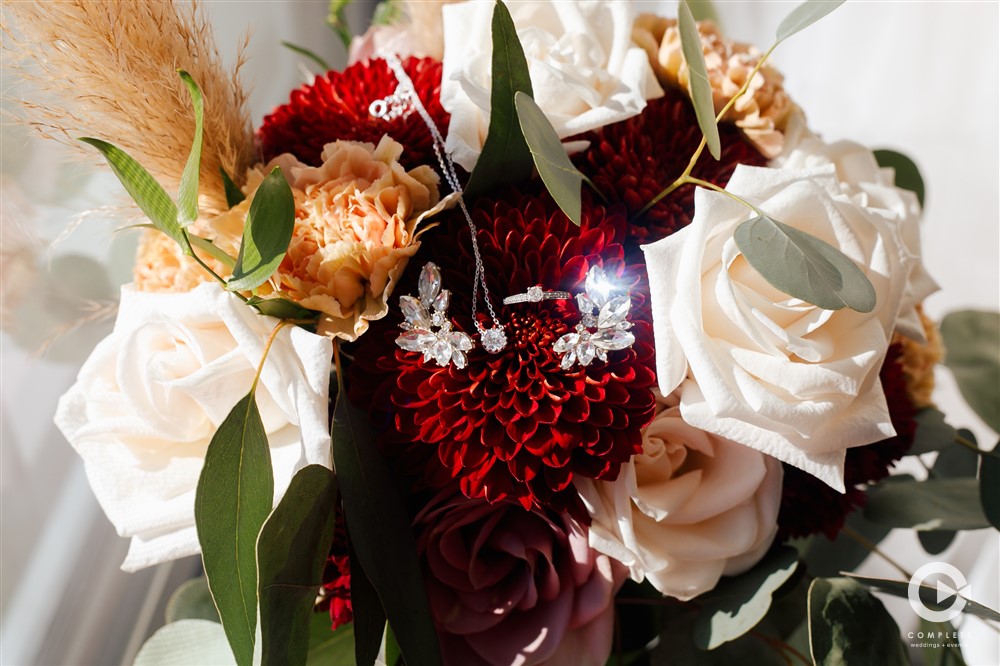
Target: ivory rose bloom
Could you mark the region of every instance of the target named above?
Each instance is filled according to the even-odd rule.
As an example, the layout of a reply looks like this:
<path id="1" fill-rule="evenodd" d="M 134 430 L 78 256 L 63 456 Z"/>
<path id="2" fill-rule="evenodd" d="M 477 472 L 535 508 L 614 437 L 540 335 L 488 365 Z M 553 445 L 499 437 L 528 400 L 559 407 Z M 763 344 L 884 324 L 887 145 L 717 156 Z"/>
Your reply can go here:
<path id="1" fill-rule="evenodd" d="M 121 536 L 132 538 L 123 569 L 130 571 L 200 552 L 194 521 L 194 497 L 208 443 L 230 410 L 249 391 L 267 339 L 278 320 L 261 316 L 215 283 L 205 283 L 186 293 L 142 293 L 129 286 L 123 287 L 119 315 L 112 334 L 100 343 L 82 367 L 77 381 L 59 401 L 55 422 L 84 461 L 87 476 L 101 506 Z M 256 390 L 256 400 L 269 441 L 275 482 L 275 504 L 281 497 L 295 472 L 309 463 L 331 466 L 330 441 L 327 425 L 328 391 L 332 341 L 295 327 L 285 327 L 274 340 Z"/>
<path id="2" fill-rule="evenodd" d="M 665 394 L 679 389 L 681 415 L 689 424 L 754 448 L 814 475 L 842 492 L 845 449 L 882 440 L 895 434 L 878 374 L 918 261 L 903 241 L 898 210 L 868 206 L 878 196 L 890 196 L 873 185 L 857 192 L 839 183 L 834 165 L 813 169 L 773 169 L 738 166 L 726 189 L 749 201 L 772 217 L 834 245 L 859 266 L 874 286 L 878 300 L 872 313 L 822 309 L 776 291 L 740 254 L 733 237 L 737 226 L 754 215 L 745 206 L 721 194 L 700 189 L 695 193 L 696 211 L 691 226 L 644 248 L 649 273 L 660 389 Z"/>
<path id="3" fill-rule="evenodd" d="M 643 110 L 647 100 L 663 95 L 644 52 L 632 43 L 631 35 L 634 11 L 630 2 L 562 2 L 558 0 L 507 3 L 528 63 L 535 101 L 552 124 L 560 138 L 565 138 L 634 116 Z M 453 159 L 467 170 L 472 170 L 482 149 L 489 127 L 492 49 L 491 22 L 494 2 L 466 2 L 444 6 L 444 53 L 441 96 L 442 106 L 452 114 L 446 146 Z"/>
<path id="4" fill-rule="evenodd" d="M 685 601 L 714 588 L 722 575 L 736 575 L 749 569 L 763 557 L 775 537 L 782 489 L 782 466 L 778 460 L 742 445 L 691 426 L 682 419 L 676 395 L 658 399 L 656 416 L 643 433 L 643 451 L 624 466 L 616 481 L 576 480 L 576 486 L 592 518 L 588 539 L 593 548 L 627 565 L 635 582 L 649 581 L 662 594 Z"/>

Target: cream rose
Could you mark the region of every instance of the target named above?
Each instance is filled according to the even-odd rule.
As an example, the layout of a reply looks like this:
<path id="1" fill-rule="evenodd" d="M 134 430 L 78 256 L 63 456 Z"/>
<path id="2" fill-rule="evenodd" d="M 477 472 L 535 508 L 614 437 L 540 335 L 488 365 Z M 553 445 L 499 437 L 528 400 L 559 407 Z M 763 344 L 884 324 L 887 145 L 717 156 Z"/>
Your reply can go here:
<path id="1" fill-rule="evenodd" d="M 742 445 L 691 426 L 682 420 L 676 395 L 658 399 L 657 415 L 643 433 L 643 451 L 624 466 L 615 482 L 578 479 L 575 484 L 593 520 L 588 534 L 591 547 L 625 564 L 636 582 L 648 580 L 659 592 L 685 601 L 714 588 L 721 576 L 741 574 L 757 563 L 770 547 L 776 533 L 783 474 L 779 461 Z"/>
<path id="2" fill-rule="evenodd" d="M 55 422 L 84 461 L 87 476 L 101 506 L 121 536 L 132 538 L 123 569 L 130 571 L 199 552 L 193 512 L 196 487 L 209 441 L 230 410 L 249 390 L 266 341 L 278 320 L 261 316 L 215 284 L 205 283 L 186 293 L 142 293 L 129 286 L 123 287 L 119 315 L 112 334 L 98 345 L 83 366 L 75 385 L 60 399 Z M 255 395 L 270 445 L 275 481 L 275 504 L 281 498 L 295 472 L 307 464 L 331 465 L 330 440 L 327 427 L 328 387 L 332 348 L 331 341 L 294 326 L 280 331 L 271 348 Z"/>
<path id="3" fill-rule="evenodd" d="M 663 94 L 644 51 L 633 43 L 631 37 L 634 9 L 630 2 L 560 2 L 556 0 L 507 3 L 528 63 L 535 101 L 551 122 L 560 138 L 565 138 L 634 116 L 642 111 L 648 100 Z M 482 149 L 489 125 L 492 51 L 491 20 L 494 2 L 466 2 L 444 7 L 444 50 L 441 103 L 452 116 L 445 147 L 457 162 L 471 172 Z"/>
<path id="4" fill-rule="evenodd" d="M 826 310 L 787 296 L 770 286 L 739 252 L 733 238 L 736 227 L 753 215 L 746 207 L 721 194 L 698 189 L 692 225 L 645 248 L 649 274 L 660 389 L 666 394 L 680 388 L 682 418 L 692 425 L 746 445 L 809 472 L 842 492 L 845 450 L 895 435 L 878 375 L 917 261 L 902 239 L 899 214 L 889 209 L 869 207 L 868 191 L 855 192 L 838 181 L 834 165 L 814 169 L 774 169 L 739 166 L 726 188 L 784 223 L 814 235 L 837 248 L 859 265 L 875 288 L 878 302 L 871 313 Z"/>

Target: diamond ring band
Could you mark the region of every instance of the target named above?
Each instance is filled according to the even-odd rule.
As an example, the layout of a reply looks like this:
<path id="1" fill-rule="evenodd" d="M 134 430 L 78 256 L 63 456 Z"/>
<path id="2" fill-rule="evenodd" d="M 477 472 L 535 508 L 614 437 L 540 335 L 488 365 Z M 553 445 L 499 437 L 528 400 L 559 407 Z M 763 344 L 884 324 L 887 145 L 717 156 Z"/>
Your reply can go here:
<path id="1" fill-rule="evenodd" d="M 531 287 L 524 293 L 512 295 L 503 299 L 503 305 L 509 305 L 528 302 L 533 303 L 537 303 L 543 300 L 567 300 L 573 298 L 569 292 L 561 291 L 545 291 L 541 287 L 536 285 Z"/>

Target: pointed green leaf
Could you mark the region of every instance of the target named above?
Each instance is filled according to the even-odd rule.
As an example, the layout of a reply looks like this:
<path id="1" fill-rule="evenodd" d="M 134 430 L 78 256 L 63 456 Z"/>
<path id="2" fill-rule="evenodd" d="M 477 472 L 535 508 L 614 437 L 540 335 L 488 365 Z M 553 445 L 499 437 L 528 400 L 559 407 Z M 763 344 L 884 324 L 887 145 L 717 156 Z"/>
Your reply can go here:
<path id="1" fill-rule="evenodd" d="M 280 319 L 297 320 L 314 320 L 318 318 L 319 313 L 305 308 L 287 299 L 281 298 L 262 298 L 253 296 L 248 299 L 247 304 L 255 308 L 262 314 Z"/>
<path id="2" fill-rule="evenodd" d="M 581 183 L 585 180 L 585 176 L 577 170 L 568 157 L 555 131 L 544 114 L 530 96 L 522 92 L 517 92 L 514 98 L 520 126 L 532 158 L 542 180 L 550 194 L 563 212 L 579 227 L 581 220 Z"/>
<path id="3" fill-rule="evenodd" d="M 954 478 L 975 478 L 979 465 L 979 456 L 974 452 L 962 446 L 953 443 L 942 448 L 937 457 L 931 469 L 931 478 L 939 479 Z M 957 535 L 955 530 L 932 530 L 930 531 L 918 531 L 917 535 L 923 549 L 929 554 L 936 555 L 947 549 Z"/>
<path id="4" fill-rule="evenodd" d="M 793 548 L 782 546 L 749 571 L 739 576 L 722 579 L 715 589 L 697 598 L 701 608 L 694 626 L 694 642 L 700 649 L 712 650 L 745 634 L 762 620 L 771 606 L 773 593 L 791 577 L 798 565 L 798 552 Z"/>
<path id="5" fill-rule="evenodd" d="M 691 98 L 699 126 L 704 136 L 710 153 L 717 161 L 721 157 L 721 142 L 717 124 L 711 84 L 709 80 L 700 35 L 691 9 L 686 0 L 681 0 L 678 11 L 678 26 L 681 39 L 682 52 L 687 66 Z"/>
<path id="6" fill-rule="evenodd" d="M 687 0 L 690 9 L 693 17 L 697 21 L 702 21 L 709 20 L 715 23 L 718 27 L 722 28 L 717 13 L 711 0 Z"/>
<path id="7" fill-rule="evenodd" d="M 178 214 L 178 222 L 183 226 L 187 226 L 198 218 L 198 203 L 199 181 L 203 135 L 203 125 L 204 107 L 202 94 L 198 86 L 190 75 L 186 71 L 178 70 L 179 75 L 190 93 L 195 119 L 195 129 L 192 147 L 182 174 L 177 200 Z"/>
<path id="8" fill-rule="evenodd" d="M 262 664 L 304 665 L 307 660 L 310 632 L 310 621 L 333 538 L 336 511 L 337 485 L 332 471 L 320 465 L 309 465 L 299 470 L 293 477 L 287 490 L 276 508 L 264 524 L 257 540 L 258 586 L 261 628 Z"/>
<path id="9" fill-rule="evenodd" d="M 813 581 L 808 591 L 808 623 L 810 652 L 816 666 L 841 666 L 857 664 L 878 664 L 882 666 L 909 666 L 906 650 L 901 641 L 899 628 L 881 602 L 855 581 L 845 578 L 818 578 Z"/>
<path id="10" fill-rule="evenodd" d="M 306 58 L 314 63 L 320 68 L 323 73 L 328 72 L 333 69 L 324 59 L 312 51 L 306 48 L 286 41 L 282 41 L 281 44 L 286 48 Z"/>
<path id="11" fill-rule="evenodd" d="M 739 225 L 735 233 L 735 240 L 738 248 L 750 264 L 775 288 L 789 295 L 828 310 L 837 310 L 846 306 L 860 312 L 872 312 L 876 303 L 876 293 L 870 281 L 854 262 L 837 249 L 814 236 L 784 224 L 764 215 L 759 215 Z"/>
<path id="12" fill-rule="evenodd" d="M 132 666 L 175 666 L 179 664 L 211 664 L 219 666 L 226 666 L 236 663 L 226 643 L 226 637 L 222 627 L 217 622 L 195 619 L 185 619 L 167 625 L 159 629 L 143 644 L 135 658 Z"/>
<path id="13" fill-rule="evenodd" d="M 811 541 L 802 556 L 810 575 L 822 577 L 837 576 L 842 570 L 852 570 L 861 565 L 871 553 L 866 547 L 848 536 L 842 530 L 832 542 L 824 536 L 818 535 Z M 871 522 L 865 519 L 862 512 L 856 511 L 848 515 L 845 524 L 870 542 L 877 545 L 890 533 L 891 528 Z"/>
<path id="14" fill-rule="evenodd" d="M 207 580 L 203 577 L 198 577 L 187 581 L 178 587 L 168 601 L 165 611 L 166 622 L 170 623 L 186 619 L 202 619 L 217 622 L 221 622 L 208 587 Z"/>
<path id="15" fill-rule="evenodd" d="M 155 227 L 179 243 L 186 252 L 190 250 L 184 231 L 178 222 L 178 214 L 176 205 L 164 189 L 141 165 L 125 152 L 110 143 L 94 138 L 81 138 L 80 141 L 92 146 L 99 150 L 107 161 L 113 172 L 129 194 Z"/>
<path id="16" fill-rule="evenodd" d="M 245 200 L 245 196 L 226 171 L 220 167 L 220 172 L 224 187 L 227 204 L 230 209 Z"/>
<path id="17" fill-rule="evenodd" d="M 894 170 L 894 180 L 897 187 L 914 192 L 918 199 L 920 206 L 924 207 L 925 193 L 925 185 L 921 174 L 916 164 L 908 156 L 893 150 L 882 149 L 873 151 L 877 162 L 882 167 L 888 167 Z"/>
<path id="18" fill-rule="evenodd" d="M 328 613 L 313 613 L 311 620 L 310 640 L 307 658 L 307 666 L 356 666 L 354 647 L 353 623 L 342 625 L 335 630 L 331 629 L 330 617 Z"/>
<path id="19" fill-rule="evenodd" d="M 258 188 L 249 209 L 239 253 L 228 288 L 233 291 L 250 290 L 265 282 L 275 271 L 284 257 L 294 229 L 295 205 L 293 194 L 279 167 L 275 167 Z"/>
<path id="20" fill-rule="evenodd" d="M 242 666 L 252 664 L 257 620 L 257 586 L 256 543 L 259 532 L 271 510 L 273 498 L 273 478 L 268 441 L 252 390 L 235 405 L 210 442 L 197 488 L 195 502 L 195 520 L 206 574 L 211 592 L 237 662 Z"/>
<path id="21" fill-rule="evenodd" d="M 334 412 L 333 439 L 335 465 L 341 489 L 348 532 L 359 561 L 377 593 L 387 614 L 407 663 L 434 666 L 441 664 L 441 656 L 434 624 L 431 617 L 409 517 L 399 487 L 378 447 L 376 436 L 366 414 L 351 405 L 342 386 Z"/>
<path id="22" fill-rule="evenodd" d="M 346 18 L 346 9 L 353 0 L 330 0 L 328 8 L 327 24 L 340 39 L 344 46 L 345 50 L 349 50 L 352 39 L 352 32 Z"/>
<path id="23" fill-rule="evenodd" d="M 952 312 L 943 318 L 940 329 L 946 351 L 945 364 L 953 373 L 963 397 L 969 405 L 984 422 L 996 432 L 1000 432 L 1000 313 L 992 312 L 967 310 Z"/>
<path id="24" fill-rule="evenodd" d="M 496 0 L 492 20 L 492 80 L 490 122 L 486 140 L 465 192 L 469 200 L 486 193 L 499 184 L 522 181 L 530 177 L 532 161 L 526 142 L 519 127 L 514 98 L 516 92 L 533 93 L 526 59 L 510 13 L 502 1 Z"/>
<path id="25" fill-rule="evenodd" d="M 350 589 L 355 637 L 355 653 L 356 663 L 360 666 L 370 666 L 375 663 L 379 653 L 386 626 L 386 614 L 376 591 L 352 548 L 350 554 L 351 585 Z"/>
<path id="26" fill-rule="evenodd" d="M 809 26 L 833 11 L 843 4 L 845 0 L 808 0 L 795 8 L 779 25 L 776 35 L 776 42 L 779 43 Z"/>
<path id="27" fill-rule="evenodd" d="M 979 475 L 980 502 L 985 515 L 993 527 L 1000 531 L 1000 455 L 1000 441 L 994 448 L 991 455 L 983 455 Z"/>
<path id="28" fill-rule="evenodd" d="M 945 421 L 945 415 L 937 408 L 929 407 L 919 410 L 915 418 L 916 430 L 913 444 L 907 454 L 912 455 L 918 455 L 939 450 L 954 443 L 956 430 Z"/>
<path id="29" fill-rule="evenodd" d="M 909 581 L 903 581 L 863 576 L 844 571 L 844 575 L 859 583 L 885 593 L 904 599 L 908 598 Z M 923 603 L 932 610 L 946 610 L 951 607 L 953 600 L 949 597 L 938 600 L 938 587 L 924 583 L 919 586 L 918 595 Z M 982 604 L 963 597 L 966 601 L 963 612 L 985 619 L 993 621 L 1000 621 L 1000 615 L 997 611 Z"/>
<path id="30" fill-rule="evenodd" d="M 235 260 L 223 251 L 211 241 L 189 233 L 188 237 L 189 241 L 193 247 L 201 250 L 229 268 L 232 269 L 235 265 Z"/>
<path id="31" fill-rule="evenodd" d="M 864 515 L 869 521 L 891 527 L 921 530 L 955 530 L 978 529 L 990 526 L 980 507 L 977 479 L 931 479 L 923 481 L 906 480 L 880 483 L 869 489 Z"/>

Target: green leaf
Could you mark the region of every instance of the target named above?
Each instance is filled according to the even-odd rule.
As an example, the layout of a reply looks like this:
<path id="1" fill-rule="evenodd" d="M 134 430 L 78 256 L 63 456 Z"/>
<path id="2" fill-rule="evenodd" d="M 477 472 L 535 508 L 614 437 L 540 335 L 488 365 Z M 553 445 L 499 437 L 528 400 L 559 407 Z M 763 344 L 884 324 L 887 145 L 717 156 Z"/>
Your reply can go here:
<path id="1" fill-rule="evenodd" d="M 882 482 L 869 489 L 867 502 L 864 509 L 864 516 L 870 521 L 891 527 L 921 530 L 955 530 L 978 529 L 990 526 L 979 505 L 978 486 L 976 479 L 931 479 L 926 481 L 910 481 Z"/>
<path id="2" fill-rule="evenodd" d="M 811 541 L 802 556 L 811 575 L 821 577 L 837 576 L 842 570 L 852 570 L 859 566 L 871 553 L 867 548 L 840 531 L 833 543 L 824 536 L 818 535 Z M 876 545 L 889 534 L 891 528 L 865 520 L 862 511 L 855 511 L 848 515 L 845 525 Z"/>
<path id="3" fill-rule="evenodd" d="M 714 590 L 699 597 L 701 609 L 694 626 L 694 642 L 700 649 L 711 650 L 746 633 L 762 620 L 771 606 L 773 593 L 792 576 L 798 565 L 798 552 L 793 548 L 784 546 L 770 554 L 761 562 L 749 571 L 737 577 L 723 578 Z"/>
<path id="4" fill-rule="evenodd" d="M 355 636 L 355 655 L 357 664 L 361 666 L 371 666 L 377 659 L 386 627 L 386 614 L 376 591 L 352 548 L 350 552 L 351 582 L 350 590 Z"/>
<path id="5" fill-rule="evenodd" d="M 949 478 L 975 478 L 979 465 L 979 456 L 974 452 L 962 446 L 953 443 L 941 450 L 937 457 L 932 468 L 932 478 L 940 479 Z M 951 530 L 939 530 L 935 531 L 920 531 L 917 535 L 922 546 L 927 553 L 934 555 L 941 553 L 951 544 L 958 532 Z"/>
<path id="6" fill-rule="evenodd" d="M 897 187 L 914 192 L 918 198 L 919 204 L 923 209 L 925 198 L 925 184 L 918 168 L 911 158 L 896 151 L 885 149 L 873 150 L 878 166 L 892 168 L 895 173 L 894 181 Z"/>
<path id="7" fill-rule="evenodd" d="M 711 0 L 686 0 L 693 17 L 697 21 L 702 21 L 709 20 L 714 22 L 717 26 L 721 27 L 717 13 Z"/>
<path id="8" fill-rule="evenodd" d="M 956 430 L 945 421 L 945 415 L 938 409 L 929 406 L 919 411 L 915 417 L 916 427 L 914 442 L 907 454 L 912 455 L 917 455 L 939 450 L 954 443 Z"/>
<path id="9" fill-rule="evenodd" d="M 993 527 L 1000 530 L 1000 455 L 1000 441 L 994 448 L 991 455 L 983 455 L 979 476 L 980 502 L 984 513 Z"/>
<path id="10" fill-rule="evenodd" d="M 909 582 L 863 576 L 844 571 L 844 575 L 862 584 L 893 596 L 904 598 L 908 598 Z M 938 587 L 921 583 L 919 587 L 919 596 L 922 602 L 929 608 L 936 611 L 945 610 L 951 607 L 952 601 L 951 597 L 938 600 Z M 1000 615 L 997 611 L 982 604 L 963 597 L 966 601 L 963 611 L 981 618 L 993 621 L 1000 621 Z"/>
<path id="11" fill-rule="evenodd" d="M 184 231 L 178 222 L 178 214 L 176 205 L 164 189 L 141 165 L 126 153 L 110 143 L 94 138 L 82 138 L 78 140 L 98 149 L 106 159 L 113 172 L 136 203 L 157 229 L 174 239 L 186 251 L 191 251 Z"/>
<path id="12" fill-rule="evenodd" d="M 284 257 L 294 229 L 295 213 L 294 196 L 279 167 L 275 167 L 258 187 L 248 212 L 239 253 L 228 288 L 233 291 L 250 290 L 265 282 L 275 271 Z"/>
<path id="13" fill-rule="evenodd" d="M 532 158 L 542 180 L 550 194 L 563 212 L 579 227 L 581 221 L 581 184 L 586 178 L 576 168 L 569 159 L 555 131 L 544 114 L 530 96 L 522 92 L 516 92 L 514 98 L 521 130 L 526 141 Z"/>
<path id="14" fill-rule="evenodd" d="M 776 43 L 780 43 L 789 37 L 806 28 L 833 11 L 843 4 L 845 0 L 808 0 L 795 8 L 779 25 L 776 35 Z"/>
<path id="15" fill-rule="evenodd" d="M 211 241 L 189 233 L 188 238 L 192 246 L 203 251 L 210 256 L 231 269 L 235 266 L 236 261 L 217 246 Z"/>
<path id="16" fill-rule="evenodd" d="M 226 171 L 220 167 L 220 172 L 224 187 L 227 204 L 230 209 L 245 200 L 245 196 Z"/>
<path id="17" fill-rule="evenodd" d="M 693 612 L 683 607 L 678 608 L 674 606 L 663 620 L 661 633 L 650 654 L 649 663 L 659 665 L 731 666 L 736 665 L 769 666 L 787 666 L 788 658 L 774 646 L 752 635 L 745 635 L 731 642 L 726 643 L 711 651 L 704 651 L 696 647 L 692 637 L 696 620 Z M 612 665 L 617 666 L 613 660 Z"/>
<path id="18" fill-rule="evenodd" d="M 294 475 L 287 490 L 276 508 L 261 528 L 257 543 L 258 589 L 260 612 L 262 648 L 262 664 L 305 664 L 307 660 L 311 616 L 333 538 L 336 511 L 337 485 L 332 471 L 320 465 L 307 465 Z"/>
<path id="19" fill-rule="evenodd" d="M 860 312 L 872 312 L 876 303 L 876 293 L 870 281 L 856 264 L 837 249 L 816 237 L 784 224 L 764 215 L 759 215 L 741 224 L 736 230 L 735 239 L 737 246 L 749 263 L 775 288 L 789 295 L 828 310 L 837 310 L 846 306 Z"/>
<path id="20" fill-rule="evenodd" d="M 721 144 L 713 98 L 712 86 L 709 80 L 700 35 L 691 9 L 686 0 L 681 0 L 678 10 L 678 26 L 680 34 L 682 51 L 687 66 L 691 97 L 699 126 L 704 136 L 710 153 L 717 161 L 721 157 Z"/>
<path id="21" fill-rule="evenodd" d="M 377 5 L 374 11 L 372 19 L 372 25 L 390 25 L 399 21 L 403 16 L 403 12 L 399 6 L 398 0 L 385 0 Z"/>
<path id="22" fill-rule="evenodd" d="M 960 650 L 947 644 L 947 640 L 941 641 L 925 640 L 922 641 L 925 666 L 966 666 Z M 931 622 L 921 617 L 920 624 L 920 629 L 925 635 L 943 633 L 952 634 L 956 630 L 950 622 Z"/>
<path id="23" fill-rule="evenodd" d="M 980 418 L 996 432 L 1000 432 L 1000 313 L 967 310 L 950 313 L 942 319 L 940 330 L 946 350 L 945 364 L 953 373 L 963 397 Z"/>
<path id="24" fill-rule="evenodd" d="M 198 86 L 190 75 L 186 71 L 178 70 L 179 75 L 190 93 L 195 119 L 195 129 L 192 147 L 183 171 L 179 187 L 177 202 L 178 212 L 178 221 L 181 226 L 187 226 L 198 218 L 198 204 L 199 182 L 203 136 L 203 125 L 204 107 L 202 94 Z"/>
<path id="25" fill-rule="evenodd" d="M 281 319 L 294 320 L 314 320 L 318 318 L 318 313 L 314 311 L 307 309 L 287 299 L 281 298 L 262 298 L 253 296 L 248 299 L 247 304 L 257 309 L 261 314 Z"/>
<path id="26" fill-rule="evenodd" d="M 175 666 L 179 664 L 211 664 L 219 666 L 225 666 L 236 663 L 226 641 L 226 637 L 222 626 L 216 622 L 194 619 L 185 619 L 166 625 L 155 632 L 141 647 L 132 666 Z"/>
<path id="27" fill-rule="evenodd" d="M 402 663 L 402 655 L 393 631 L 389 625 L 386 625 L 385 638 L 385 663 L 389 666 L 397 666 Z"/>
<path id="28" fill-rule="evenodd" d="M 349 50 L 352 38 L 352 32 L 346 18 L 345 10 L 353 0 L 330 0 L 328 9 L 327 24 L 341 40 L 344 46 L 345 50 Z"/>
<path id="29" fill-rule="evenodd" d="M 306 58 L 314 63 L 320 68 L 323 73 L 328 72 L 333 69 L 324 59 L 312 51 L 306 48 L 286 41 L 281 41 L 282 46 Z M 349 40 L 346 45 L 349 49 Z"/>
<path id="30" fill-rule="evenodd" d="M 878 664 L 882 666 L 909 665 L 909 661 L 900 638 L 899 628 L 881 602 L 856 582 L 846 578 L 819 578 L 814 580 L 809 589 L 809 638 L 811 655 L 816 666 L 843 666 L 857 664 Z"/>
<path id="31" fill-rule="evenodd" d="M 517 92 L 533 94 L 526 58 L 510 14 L 503 2 L 496 0 L 492 20 L 492 80 L 490 121 L 487 137 L 482 150 L 465 191 L 468 201 L 487 192 L 499 184 L 525 180 L 531 176 L 532 159 L 526 142 L 518 123 L 514 97 Z"/>
<path id="32" fill-rule="evenodd" d="M 340 626 L 335 630 L 331 630 L 330 616 L 326 613 L 313 613 L 311 621 L 310 639 L 307 658 L 307 666 L 355 666 L 354 637 L 354 625 L 350 623 Z"/>
<path id="33" fill-rule="evenodd" d="M 261 528 L 270 513 L 273 499 L 273 478 L 268 441 L 252 390 L 237 403 L 219 427 L 208 447 L 195 498 L 195 520 L 206 574 L 211 592 L 237 662 L 242 666 L 252 663 L 256 631 L 257 597 L 256 541 Z"/>
<path id="34" fill-rule="evenodd" d="M 166 622 L 171 623 L 186 619 L 203 619 L 219 623 L 220 619 L 209 590 L 207 580 L 203 577 L 198 577 L 187 581 L 178 587 L 168 601 L 165 611 Z"/>
<path id="35" fill-rule="evenodd" d="M 433 666 L 441 664 L 440 650 L 428 603 L 408 513 L 398 485 L 379 450 L 376 436 L 366 414 L 351 405 L 342 386 L 334 411 L 333 440 L 335 466 L 340 484 L 348 532 L 359 561 L 377 591 L 407 663 Z"/>

